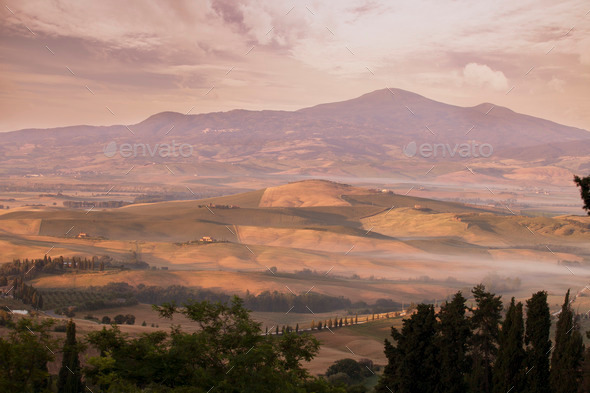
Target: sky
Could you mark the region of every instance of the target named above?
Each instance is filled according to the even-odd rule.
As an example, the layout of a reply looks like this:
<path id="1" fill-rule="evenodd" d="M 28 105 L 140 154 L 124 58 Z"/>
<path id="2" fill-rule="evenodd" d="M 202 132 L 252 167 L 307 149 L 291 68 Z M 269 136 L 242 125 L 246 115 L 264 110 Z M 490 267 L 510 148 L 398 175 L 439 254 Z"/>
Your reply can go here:
<path id="1" fill-rule="evenodd" d="M 6 0 L 0 10 L 0 131 L 85 124 L 99 125 L 134 124 L 162 110 L 193 114 L 241 109 L 293 110 L 322 103 L 346 100 L 385 87 L 402 88 L 436 100 L 464 107 L 489 102 L 560 123 L 590 130 L 590 3 L 586 1 L 419 1 L 340 0 L 336 1 L 226 0 L 156 1 Z"/>

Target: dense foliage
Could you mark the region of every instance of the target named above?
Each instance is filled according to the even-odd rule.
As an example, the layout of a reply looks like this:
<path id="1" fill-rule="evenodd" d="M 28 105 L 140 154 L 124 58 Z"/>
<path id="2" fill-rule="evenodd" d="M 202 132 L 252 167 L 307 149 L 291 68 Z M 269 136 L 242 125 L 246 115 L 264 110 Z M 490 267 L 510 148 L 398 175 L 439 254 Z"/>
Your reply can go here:
<path id="1" fill-rule="evenodd" d="M 546 292 L 535 293 L 527 302 L 526 321 L 525 325 L 523 304 L 512 300 L 502 319 L 503 306 L 500 297 L 486 290 L 482 284 L 472 290 L 475 300 L 475 307 L 468 309 L 460 292 L 456 294 L 451 302 L 443 305 L 437 314 L 431 305 L 418 305 L 415 313 L 408 319 L 404 320 L 401 332 L 392 327 L 391 337 L 393 341 L 385 340 L 385 351 L 388 361 L 376 390 L 381 393 L 460 392 L 523 392 L 572 393 L 589 391 L 579 388 L 590 382 L 583 379 L 586 375 L 590 378 L 590 351 L 585 353 L 587 357 L 583 363 L 584 349 L 576 318 L 570 306 L 569 290 L 558 318 L 554 349 L 552 354 L 549 338 L 551 323 Z"/>
<path id="2" fill-rule="evenodd" d="M 580 188 L 580 192 L 582 200 L 583 200 L 584 204 L 583 208 L 587 211 L 588 215 L 590 215 L 590 176 L 582 177 L 574 176 L 574 181 L 579 188 Z"/>
<path id="3" fill-rule="evenodd" d="M 15 298 L 20 300 L 24 303 L 32 306 L 38 309 L 42 309 L 44 305 L 43 297 L 37 289 L 32 286 L 26 285 L 21 278 L 15 278 L 10 289 L 7 292 Z"/>
<path id="4" fill-rule="evenodd" d="M 161 389 L 155 391 L 206 392 L 214 389 L 218 392 L 303 392 L 310 391 L 325 392 L 334 391 L 326 383 L 311 377 L 300 362 L 311 360 L 319 351 L 319 343 L 312 335 L 288 333 L 278 337 L 261 334 L 260 324 L 253 321 L 239 298 L 233 298 L 230 303 L 217 303 L 193 301 L 180 308 L 170 303 L 155 307 L 162 317 L 171 318 L 178 312 L 199 324 L 200 330 L 194 333 L 186 333 L 174 326 L 169 334 L 161 331 L 143 334 L 131 339 L 116 326 L 88 334 L 88 342 L 99 351 L 100 355 L 90 359 L 86 372 L 87 380 L 92 386 L 103 391 L 137 391 L 134 389 Z M 307 390 L 307 385 L 315 385 L 314 390 Z"/>
<path id="5" fill-rule="evenodd" d="M 7 338 L 0 337 L 0 392 L 14 392 L 33 393 L 50 391 L 51 383 L 51 377 L 48 371 L 47 363 L 55 359 L 54 354 L 57 350 L 57 343 L 50 333 L 54 321 L 48 320 L 38 322 L 28 319 L 22 319 L 9 323 L 12 328 Z"/>

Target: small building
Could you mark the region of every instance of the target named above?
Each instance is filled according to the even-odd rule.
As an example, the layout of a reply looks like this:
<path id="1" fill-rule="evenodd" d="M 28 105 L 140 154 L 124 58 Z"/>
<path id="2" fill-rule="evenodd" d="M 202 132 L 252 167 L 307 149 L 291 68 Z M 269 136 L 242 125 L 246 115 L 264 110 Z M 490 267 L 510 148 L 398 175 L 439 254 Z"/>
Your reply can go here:
<path id="1" fill-rule="evenodd" d="M 76 237 L 80 239 L 87 238 L 91 237 L 86 233 L 81 233 L 83 232 L 79 233 Z"/>
<path id="2" fill-rule="evenodd" d="M 205 242 L 215 242 L 215 239 L 209 236 L 204 236 L 198 241 Z"/>

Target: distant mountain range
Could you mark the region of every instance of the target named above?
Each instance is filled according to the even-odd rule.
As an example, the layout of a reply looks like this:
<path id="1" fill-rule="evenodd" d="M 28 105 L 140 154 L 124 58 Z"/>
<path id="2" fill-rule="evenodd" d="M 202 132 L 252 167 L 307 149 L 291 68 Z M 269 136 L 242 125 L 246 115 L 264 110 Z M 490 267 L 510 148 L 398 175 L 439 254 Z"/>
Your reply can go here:
<path id="1" fill-rule="evenodd" d="M 372 92 L 351 100 L 320 105 L 295 111 L 255 111 L 239 110 L 193 115 L 170 112 L 158 113 L 135 125 L 93 126 L 84 125 L 49 129 L 28 129 L 0 134 L 0 155 L 4 173 L 47 172 L 74 170 L 104 173 L 124 160 L 135 163 L 164 162 L 207 167 L 209 171 L 235 171 L 238 167 L 250 173 L 327 173 L 362 175 L 362 163 L 371 167 L 371 171 L 401 171 L 412 159 L 440 162 L 466 158 L 455 154 L 462 144 L 489 144 L 493 149 L 493 155 L 486 160 L 519 160 L 523 166 L 534 161 L 543 165 L 559 165 L 564 156 L 586 157 L 590 147 L 590 132 L 515 112 L 507 108 L 486 103 L 473 107 L 461 107 L 438 102 L 408 91 L 388 88 Z M 420 148 L 422 144 L 446 146 L 447 151 L 421 158 Z M 143 144 L 137 156 L 123 157 L 119 150 L 123 144 Z M 173 143 L 185 145 L 184 155 L 162 153 L 157 149 Z M 569 170 L 590 170 L 589 160 L 581 159 L 570 165 Z M 408 145 L 417 146 L 410 155 L 404 147 Z M 475 162 L 484 158 L 467 157 Z"/>

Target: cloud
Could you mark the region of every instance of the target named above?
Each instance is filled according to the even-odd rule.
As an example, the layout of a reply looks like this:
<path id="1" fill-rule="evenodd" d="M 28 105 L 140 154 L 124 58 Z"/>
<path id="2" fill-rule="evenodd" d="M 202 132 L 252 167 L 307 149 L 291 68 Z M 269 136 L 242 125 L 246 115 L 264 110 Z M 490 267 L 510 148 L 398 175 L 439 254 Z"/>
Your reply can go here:
<path id="1" fill-rule="evenodd" d="M 550 87 L 556 91 L 561 93 L 565 91 L 564 90 L 565 81 L 561 79 L 554 77 L 547 83 L 549 87 Z"/>
<path id="2" fill-rule="evenodd" d="M 584 0 L 543 1 L 540 7 L 535 0 L 484 2 L 418 0 L 393 4 L 384 0 L 343 0 L 336 2 L 310 1 L 307 5 L 287 0 L 176 0 L 168 3 L 155 0 L 102 1 L 80 0 L 25 1 L 9 0 L 0 20 L 0 72 L 0 86 L 10 86 L 0 93 L 0 131 L 31 126 L 30 108 L 48 108 L 45 114 L 34 117 L 39 127 L 87 122 L 110 125 L 111 113 L 103 119 L 99 98 L 109 102 L 109 107 L 128 117 L 115 120 L 132 122 L 162 110 L 186 111 L 199 99 L 199 112 L 233 109 L 296 109 L 313 104 L 350 98 L 387 85 L 404 88 L 441 101 L 468 106 L 483 102 L 491 102 L 542 117 L 552 109 L 553 120 L 589 128 L 590 114 L 581 110 L 575 119 L 566 110 L 575 104 L 588 105 L 587 90 L 590 54 L 590 27 L 580 23 L 564 37 L 575 21 L 588 10 Z M 513 94 L 503 95 L 512 85 L 505 76 L 519 80 L 532 65 L 537 65 Z M 558 104 L 553 98 L 560 86 L 564 91 Z M 91 95 L 82 102 L 78 93 Z M 555 45 L 550 57 L 544 54 Z M 201 100 L 214 84 L 215 89 Z M 51 56 L 45 44 L 57 55 Z M 98 95 L 88 93 L 86 85 Z"/>
<path id="3" fill-rule="evenodd" d="M 244 15 L 241 8 L 235 1 L 231 0 L 213 0 L 211 3 L 212 8 L 218 15 L 222 17 L 225 22 L 231 24 L 236 25 L 240 31 L 245 32 L 249 29 L 247 27 L 244 23 Z"/>
<path id="4" fill-rule="evenodd" d="M 508 81 L 503 72 L 493 70 L 488 66 L 475 63 L 468 63 L 463 70 L 463 75 L 465 82 L 471 85 L 479 87 L 488 87 L 494 90 L 504 90 L 508 88 Z"/>

